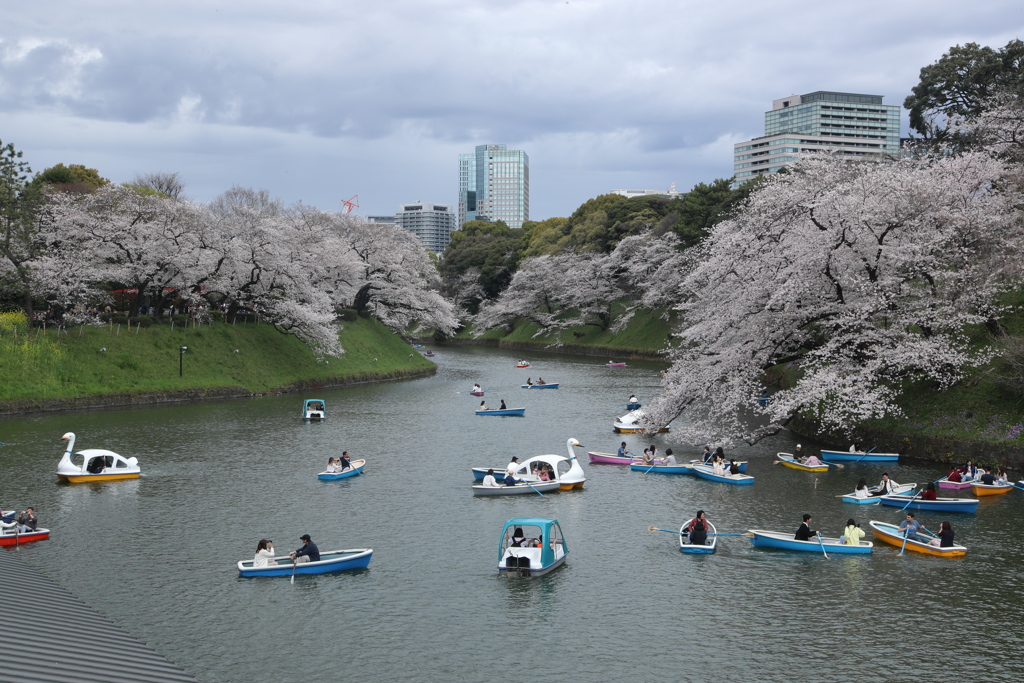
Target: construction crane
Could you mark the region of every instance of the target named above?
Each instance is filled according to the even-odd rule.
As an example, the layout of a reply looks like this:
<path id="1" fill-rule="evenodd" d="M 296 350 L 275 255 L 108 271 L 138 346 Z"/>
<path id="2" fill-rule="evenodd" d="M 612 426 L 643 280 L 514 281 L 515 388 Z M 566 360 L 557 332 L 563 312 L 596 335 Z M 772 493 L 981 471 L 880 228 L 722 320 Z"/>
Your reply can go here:
<path id="1" fill-rule="evenodd" d="M 354 195 L 347 200 L 343 200 L 341 203 L 345 214 L 350 214 L 354 208 L 359 208 L 358 195 Z"/>

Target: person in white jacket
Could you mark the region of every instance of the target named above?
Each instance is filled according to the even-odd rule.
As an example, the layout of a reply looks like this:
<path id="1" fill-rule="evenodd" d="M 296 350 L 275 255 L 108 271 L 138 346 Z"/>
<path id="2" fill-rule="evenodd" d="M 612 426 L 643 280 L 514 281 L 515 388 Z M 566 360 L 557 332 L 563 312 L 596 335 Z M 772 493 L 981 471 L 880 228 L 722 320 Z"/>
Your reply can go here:
<path id="1" fill-rule="evenodd" d="M 276 564 L 274 550 L 272 541 L 265 539 L 261 539 L 258 544 L 253 563 L 253 568 L 266 567 Z"/>

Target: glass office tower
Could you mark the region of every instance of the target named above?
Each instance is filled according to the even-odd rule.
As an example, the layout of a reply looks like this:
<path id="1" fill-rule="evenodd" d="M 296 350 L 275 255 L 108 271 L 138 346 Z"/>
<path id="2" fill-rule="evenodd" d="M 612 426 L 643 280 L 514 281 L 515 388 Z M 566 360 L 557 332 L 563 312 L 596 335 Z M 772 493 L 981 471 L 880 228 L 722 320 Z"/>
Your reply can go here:
<path id="1" fill-rule="evenodd" d="M 474 154 L 459 154 L 459 180 L 460 184 L 458 214 L 459 225 L 467 221 L 478 219 L 492 221 L 502 220 L 512 228 L 521 228 L 524 221 L 529 220 L 529 161 L 527 153 L 520 150 L 508 150 L 505 145 L 481 145 L 476 147 Z"/>

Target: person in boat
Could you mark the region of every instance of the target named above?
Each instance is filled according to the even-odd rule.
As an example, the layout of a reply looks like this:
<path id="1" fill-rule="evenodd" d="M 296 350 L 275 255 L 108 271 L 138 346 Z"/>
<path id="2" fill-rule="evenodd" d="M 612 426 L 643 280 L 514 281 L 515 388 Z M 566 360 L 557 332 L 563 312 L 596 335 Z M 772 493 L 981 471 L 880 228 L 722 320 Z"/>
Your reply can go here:
<path id="1" fill-rule="evenodd" d="M 338 469 L 337 470 L 336 462 L 334 457 L 329 457 L 327 466 L 324 472 L 331 473 L 337 473 Z"/>
<path id="2" fill-rule="evenodd" d="M 649 448 L 651 457 L 654 460 L 658 459 L 657 458 L 657 449 L 656 445 L 652 444 L 651 444 Z"/>
<path id="3" fill-rule="evenodd" d="M 954 544 L 954 533 L 949 522 L 944 520 L 940 525 L 940 529 L 937 535 L 938 537 L 928 541 L 928 545 L 939 547 L 952 547 Z"/>
<path id="4" fill-rule="evenodd" d="M 494 472 L 493 468 L 488 470 L 483 480 L 482 485 L 485 487 L 493 488 L 499 486 L 494 476 Z"/>
<path id="5" fill-rule="evenodd" d="M 934 482 L 928 482 L 926 489 L 921 493 L 920 500 L 933 501 L 937 499 L 937 495 Z"/>
<path id="6" fill-rule="evenodd" d="M 997 475 L 996 480 L 1000 483 L 1009 483 L 1008 479 L 1008 475 L 1004 466 L 999 466 L 997 471 Z"/>
<path id="7" fill-rule="evenodd" d="M 802 445 L 798 443 L 795 447 L 793 456 L 796 461 L 802 461 L 805 457 L 802 449 Z"/>
<path id="8" fill-rule="evenodd" d="M 655 463 L 654 457 L 652 452 L 650 448 L 645 448 L 643 452 L 642 460 L 643 464 L 648 465 L 654 465 Z"/>
<path id="9" fill-rule="evenodd" d="M 970 459 L 965 464 L 961 471 L 961 482 L 969 482 L 974 480 L 977 475 L 977 468 Z"/>
<path id="10" fill-rule="evenodd" d="M 666 452 L 662 464 L 670 466 L 676 466 L 677 462 L 674 456 L 671 448 L 666 450 Z"/>
<path id="11" fill-rule="evenodd" d="M 526 384 L 529 386 L 533 386 L 533 384 L 532 379 L 528 377 Z"/>
<path id="12" fill-rule="evenodd" d="M 695 516 L 686 527 L 686 531 L 689 535 L 691 545 L 705 545 L 707 540 L 707 534 L 709 529 L 705 514 L 703 510 L 698 510 Z"/>
<path id="13" fill-rule="evenodd" d="M 726 472 L 724 461 L 718 456 L 716 455 L 713 460 L 713 474 L 719 476 L 724 476 Z"/>
<path id="14" fill-rule="evenodd" d="M 514 476 L 520 465 L 517 457 L 513 456 L 509 464 L 506 469 L 506 473 L 504 479 L 504 484 L 507 486 L 514 486 L 519 482 Z"/>
<path id="15" fill-rule="evenodd" d="M 865 499 L 871 496 L 870 491 L 868 486 L 864 477 L 862 477 L 858 482 L 855 488 L 854 497 L 861 499 Z"/>
<path id="16" fill-rule="evenodd" d="M 538 385 L 545 385 L 546 383 L 543 379 L 543 378 L 539 376 L 538 379 Z"/>
<path id="17" fill-rule="evenodd" d="M 946 480 L 953 483 L 957 483 L 961 482 L 962 478 L 961 469 L 955 466 L 946 476 Z"/>
<path id="18" fill-rule="evenodd" d="M 474 384 L 472 388 L 472 392 L 480 392 L 481 390 L 481 388 L 479 384 Z"/>
<path id="19" fill-rule="evenodd" d="M 89 474 L 101 474 L 105 466 L 105 458 L 101 456 L 102 457 L 95 457 L 91 459 L 86 469 Z"/>
<path id="20" fill-rule="evenodd" d="M 275 556 L 272 541 L 265 539 L 261 539 L 258 543 L 252 566 L 255 568 L 271 566 L 276 564 Z"/>
<path id="21" fill-rule="evenodd" d="M 804 465 L 811 467 L 817 467 L 823 464 L 821 460 L 816 456 L 810 453 L 803 462 Z"/>
<path id="22" fill-rule="evenodd" d="M 0 515 L 0 523 L 5 525 L 9 525 L 15 523 L 16 519 L 14 515 L 14 511 L 12 511 L 10 515 Z"/>
<path id="23" fill-rule="evenodd" d="M 812 515 L 804 513 L 803 520 L 794 537 L 795 540 L 808 541 L 819 533 L 817 530 L 811 530 L 809 525 L 812 520 Z"/>
<path id="24" fill-rule="evenodd" d="M 294 563 L 299 563 L 316 562 L 320 561 L 320 554 L 317 546 L 313 543 L 309 534 L 303 534 L 300 538 L 304 545 L 297 550 L 293 551 L 289 554 Z"/>
<path id="25" fill-rule="evenodd" d="M 922 541 L 921 537 L 916 533 L 920 530 L 924 529 L 923 525 L 915 519 L 915 513 L 907 511 L 906 515 L 906 519 L 900 523 L 898 530 L 902 532 L 907 539 L 917 541 Z"/>
<path id="26" fill-rule="evenodd" d="M 862 446 L 859 442 L 855 442 L 850 446 L 849 451 L 851 453 L 858 453 L 856 454 L 862 453 Z"/>
<path id="27" fill-rule="evenodd" d="M 702 462 L 706 464 L 714 456 L 709 446 L 705 446 L 702 456 Z"/>
<path id="28" fill-rule="evenodd" d="M 628 403 L 633 404 L 638 403 L 638 399 L 635 395 L 631 394 L 628 399 Z"/>
<path id="29" fill-rule="evenodd" d="M 500 402 L 500 410 L 507 410 L 507 408 L 504 400 L 502 399 Z"/>
<path id="30" fill-rule="evenodd" d="M 516 527 L 513 533 L 512 540 L 509 547 L 525 547 L 525 536 L 522 528 Z"/>
<path id="31" fill-rule="evenodd" d="M 886 471 L 882 476 L 880 483 L 871 492 L 871 496 L 881 496 L 890 494 L 897 485 L 897 484 L 890 479 L 888 474 Z"/>
<path id="32" fill-rule="evenodd" d="M 621 442 L 620 446 L 617 451 L 617 457 L 626 458 L 624 457 L 629 457 L 633 454 L 630 451 L 626 450 L 626 442 Z"/>
<path id="33" fill-rule="evenodd" d="M 487 409 L 485 400 L 480 402 L 481 403 L 478 409 L 478 410 L 483 411 L 489 410 Z"/>
<path id="34" fill-rule="evenodd" d="M 714 453 L 715 457 L 720 459 L 724 465 L 726 459 L 723 448 L 720 446 L 716 448 Z"/>
<path id="35" fill-rule="evenodd" d="M 990 466 L 983 468 L 983 473 L 980 477 L 980 483 L 987 485 L 994 485 L 996 482 L 996 477 L 992 474 Z"/>
<path id="36" fill-rule="evenodd" d="M 859 545 L 861 541 L 864 537 L 865 533 L 856 522 L 854 519 L 850 518 L 847 522 L 843 535 L 843 543 L 847 545 Z"/>
<path id="37" fill-rule="evenodd" d="M 740 468 L 738 464 L 734 459 L 730 459 L 729 463 L 728 471 L 730 475 L 736 475 L 740 474 Z"/>
<path id="38" fill-rule="evenodd" d="M 28 507 L 17 520 L 19 533 L 30 533 L 35 532 L 39 523 L 32 507 Z"/>
<path id="39" fill-rule="evenodd" d="M 338 472 L 344 472 L 352 467 L 349 457 L 348 451 L 343 451 L 342 456 L 337 459 L 336 466 Z"/>

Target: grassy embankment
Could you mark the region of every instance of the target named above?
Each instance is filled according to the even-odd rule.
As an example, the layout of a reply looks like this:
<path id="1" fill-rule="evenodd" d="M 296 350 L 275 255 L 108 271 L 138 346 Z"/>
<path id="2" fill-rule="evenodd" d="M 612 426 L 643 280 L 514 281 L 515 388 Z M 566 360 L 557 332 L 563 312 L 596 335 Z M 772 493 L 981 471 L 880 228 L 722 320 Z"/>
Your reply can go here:
<path id="1" fill-rule="evenodd" d="M 268 324 L 224 324 L 189 326 L 161 324 L 140 328 L 114 325 L 75 327 L 62 334 L 55 329 L 29 329 L 21 314 L 0 314 L 0 413 L 50 406 L 95 405 L 249 394 L 432 374 L 436 367 L 378 321 L 361 318 L 345 323 L 339 337 L 346 354 L 318 362 L 311 351 L 294 336 L 282 334 Z M 181 359 L 184 376 L 179 377 L 179 346 L 188 346 Z"/>
<path id="2" fill-rule="evenodd" d="M 539 326 L 521 319 L 511 333 L 503 329 L 493 329 L 475 337 L 472 328 L 464 329 L 450 339 L 450 343 L 487 345 L 520 350 L 534 349 L 571 354 L 615 357 L 619 359 L 632 358 L 660 359 L 662 350 L 667 346 L 671 327 L 670 320 L 664 317 L 664 309 L 637 312 L 623 329 L 617 332 L 602 329 L 596 325 L 588 325 L 569 328 L 558 333 L 535 336 Z M 621 304 L 613 307 L 613 316 L 622 312 Z"/>

